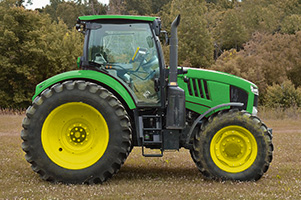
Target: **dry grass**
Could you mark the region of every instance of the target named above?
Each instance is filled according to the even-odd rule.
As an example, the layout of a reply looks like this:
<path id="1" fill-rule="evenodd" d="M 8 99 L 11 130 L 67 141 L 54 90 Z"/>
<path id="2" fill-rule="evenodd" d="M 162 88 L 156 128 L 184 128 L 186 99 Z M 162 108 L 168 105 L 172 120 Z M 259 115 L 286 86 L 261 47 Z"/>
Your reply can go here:
<path id="1" fill-rule="evenodd" d="M 264 120 L 268 119 L 269 120 L 282 120 L 287 119 L 296 120 L 301 119 L 301 107 L 292 107 L 284 109 L 282 108 L 275 108 L 259 107 L 259 117 Z"/>
<path id="2" fill-rule="evenodd" d="M 204 180 L 195 166 L 187 150 L 182 150 L 179 152 L 166 152 L 163 158 L 146 158 L 142 156 L 140 148 L 135 148 L 118 174 L 107 182 L 101 185 L 72 185 L 54 184 L 47 182 L 41 180 L 37 174 L 32 171 L 29 165 L 24 158 L 24 154 L 21 149 L 21 143 L 20 134 L 23 115 L 0 115 L 0 199 L 176 199 L 291 199 L 301 199 L 301 119 L 265 120 L 268 126 L 274 128 L 274 137 L 273 141 L 275 146 L 274 159 L 269 170 L 262 179 L 256 182 L 244 182 L 240 183 L 232 182 L 217 182 Z"/>

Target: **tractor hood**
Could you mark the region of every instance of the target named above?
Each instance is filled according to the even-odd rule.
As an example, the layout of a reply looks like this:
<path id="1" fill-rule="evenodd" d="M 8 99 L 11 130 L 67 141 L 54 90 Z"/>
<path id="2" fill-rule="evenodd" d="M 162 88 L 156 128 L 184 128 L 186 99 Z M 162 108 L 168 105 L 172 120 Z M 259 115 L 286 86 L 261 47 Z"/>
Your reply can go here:
<path id="1" fill-rule="evenodd" d="M 186 106 L 189 109 L 202 113 L 210 108 L 218 105 L 227 103 L 232 102 L 237 102 L 244 103 L 243 110 L 247 110 L 248 112 L 253 113 L 254 108 L 252 107 L 257 106 L 258 96 L 258 87 L 253 83 L 242 78 L 229 74 L 222 72 L 210 70 L 203 69 L 187 68 L 183 68 L 184 74 L 178 74 L 178 86 L 185 90 Z"/>
<path id="2" fill-rule="evenodd" d="M 204 79 L 208 81 L 211 81 L 218 82 L 230 85 L 234 85 L 235 86 L 251 92 L 251 85 L 253 89 L 258 89 L 258 88 L 255 84 L 247 80 L 237 76 L 222 72 L 218 71 L 208 70 L 204 69 L 188 68 L 184 68 L 184 70 L 187 70 L 187 75 L 186 73 L 184 77 L 195 78 Z"/>

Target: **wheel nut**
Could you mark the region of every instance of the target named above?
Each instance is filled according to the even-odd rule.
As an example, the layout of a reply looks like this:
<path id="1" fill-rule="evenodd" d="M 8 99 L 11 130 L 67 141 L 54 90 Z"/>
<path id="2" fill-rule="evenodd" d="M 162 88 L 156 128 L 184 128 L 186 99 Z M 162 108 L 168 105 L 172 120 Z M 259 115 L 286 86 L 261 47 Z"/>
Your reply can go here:
<path id="1" fill-rule="evenodd" d="M 68 132 L 67 136 L 70 137 L 71 140 L 76 143 L 81 143 L 86 140 L 87 135 L 88 135 L 84 129 L 80 127 L 75 126 L 75 127 L 72 128 L 70 134 Z"/>

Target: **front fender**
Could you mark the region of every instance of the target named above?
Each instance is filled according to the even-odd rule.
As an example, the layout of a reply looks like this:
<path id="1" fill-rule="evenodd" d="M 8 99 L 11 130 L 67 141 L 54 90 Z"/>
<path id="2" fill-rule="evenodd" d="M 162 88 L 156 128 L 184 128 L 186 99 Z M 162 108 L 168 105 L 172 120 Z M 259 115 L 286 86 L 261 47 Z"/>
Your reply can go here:
<path id="1" fill-rule="evenodd" d="M 118 93 L 120 96 L 127 104 L 130 109 L 135 109 L 136 107 L 133 94 L 131 92 L 130 88 L 125 85 L 122 84 L 118 79 L 114 78 L 111 76 L 104 73 L 99 72 L 90 70 L 77 70 L 73 71 L 70 71 L 59 74 L 52 77 L 40 83 L 36 86 L 35 93 L 32 99 L 33 100 L 43 91 L 46 89 L 59 82 L 62 82 L 68 80 L 89 80 L 96 83 L 100 83 L 101 85 L 105 85 L 106 87 L 111 89 Z"/>

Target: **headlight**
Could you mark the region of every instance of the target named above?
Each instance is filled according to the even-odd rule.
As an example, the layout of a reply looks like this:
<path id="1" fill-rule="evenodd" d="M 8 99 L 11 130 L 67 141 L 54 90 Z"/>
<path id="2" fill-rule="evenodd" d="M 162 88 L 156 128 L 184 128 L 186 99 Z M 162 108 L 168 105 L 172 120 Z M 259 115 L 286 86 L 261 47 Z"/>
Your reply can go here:
<path id="1" fill-rule="evenodd" d="M 251 86 L 251 90 L 255 95 L 259 95 L 259 91 L 258 88 L 252 85 Z"/>

